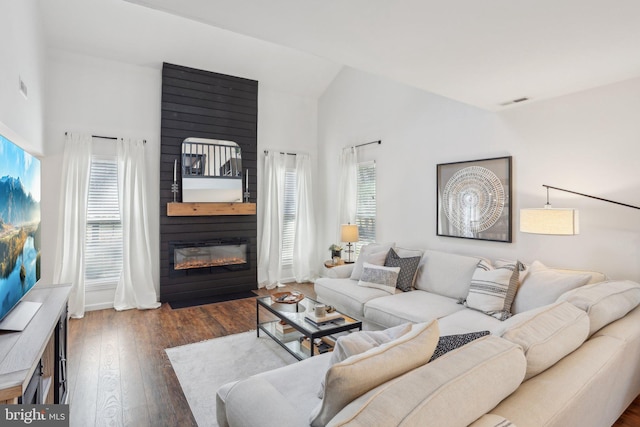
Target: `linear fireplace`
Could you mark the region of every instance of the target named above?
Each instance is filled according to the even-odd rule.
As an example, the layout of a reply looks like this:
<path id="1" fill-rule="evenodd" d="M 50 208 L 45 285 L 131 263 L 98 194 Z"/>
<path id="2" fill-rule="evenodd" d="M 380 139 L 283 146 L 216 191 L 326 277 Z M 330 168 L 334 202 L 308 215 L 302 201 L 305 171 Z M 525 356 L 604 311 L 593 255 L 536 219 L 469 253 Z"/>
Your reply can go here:
<path id="1" fill-rule="evenodd" d="M 249 247 L 247 239 L 239 238 L 231 238 L 229 239 L 222 239 L 190 242 L 180 241 L 169 242 L 169 275 L 176 276 L 195 274 L 212 274 L 218 272 L 236 271 L 249 269 Z"/>

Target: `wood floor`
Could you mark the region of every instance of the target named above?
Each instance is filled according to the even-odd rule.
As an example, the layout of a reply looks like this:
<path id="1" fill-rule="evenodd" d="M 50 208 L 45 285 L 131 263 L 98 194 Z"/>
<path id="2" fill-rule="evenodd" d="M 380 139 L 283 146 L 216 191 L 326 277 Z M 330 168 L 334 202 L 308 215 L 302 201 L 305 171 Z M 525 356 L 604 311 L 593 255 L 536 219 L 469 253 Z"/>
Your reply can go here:
<path id="1" fill-rule="evenodd" d="M 255 329 L 255 299 L 244 299 L 209 305 L 173 310 L 165 303 L 158 310 L 116 312 L 112 310 L 87 312 L 83 319 L 71 319 L 69 323 L 69 355 L 68 360 L 70 395 L 70 427 L 111 426 L 130 426 L 135 427 L 154 426 L 182 427 L 197 426 L 164 349 Z M 616 423 L 615 427 L 640 427 L 640 396 L 632 404 Z M 313 286 L 304 284 L 290 287 L 313 297 Z M 261 289 L 260 294 L 269 293 Z"/>

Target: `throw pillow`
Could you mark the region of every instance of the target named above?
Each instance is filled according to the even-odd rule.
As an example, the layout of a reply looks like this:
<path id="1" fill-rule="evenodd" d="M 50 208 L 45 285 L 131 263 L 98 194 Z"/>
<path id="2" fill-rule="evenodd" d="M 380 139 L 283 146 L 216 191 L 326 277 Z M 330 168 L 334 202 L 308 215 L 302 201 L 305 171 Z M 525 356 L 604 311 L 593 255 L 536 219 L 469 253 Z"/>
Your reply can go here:
<path id="1" fill-rule="evenodd" d="M 477 339 L 490 334 L 490 331 L 479 331 L 479 332 L 442 336 L 440 337 L 435 350 L 430 360 L 430 362 L 445 354 L 450 351 L 454 350 L 467 344 Z"/>
<path id="2" fill-rule="evenodd" d="M 310 418 L 310 425 L 314 427 L 325 426 L 338 413 L 353 400 L 380 385 L 403 374 L 427 363 L 431 356 L 437 344 L 439 334 L 437 319 L 427 323 L 413 324 L 409 332 L 394 340 L 347 359 L 330 367 L 325 376 L 325 391 L 324 398 L 312 412 Z"/>
<path id="3" fill-rule="evenodd" d="M 363 272 L 357 285 L 380 289 L 390 293 L 390 294 L 394 294 L 395 292 L 398 275 L 400 271 L 400 267 L 389 267 L 379 266 L 365 262 Z"/>
<path id="4" fill-rule="evenodd" d="M 411 323 L 407 323 L 380 331 L 360 331 L 341 336 L 337 340 L 331 355 L 329 366 L 333 365 L 347 359 L 349 357 L 362 353 L 380 345 L 398 338 L 403 335 L 411 331 Z M 318 396 L 321 400 L 324 395 L 324 377 L 322 380 Z"/>
<path id="5" fill-rule="evenodd" d="M 466 306 L 483 312 L 500 320 L 505 320 L 511 316 L 511 307 L 518 288 L 519 266 L 520 263 L 508 265 L 495 269 L 484 260 L 481 260 L 478 265 L 473 275 L 469 291 L 465 304 Z"/>
<path id="6" fill-rule="evenodd" d="M 422 258 L 421 256 L 415 257 L 401 258 L 392 247 L 386 257 L 384 265 L 388 267 L 399 267 L 400 269 L 397 282 L 396 287 L 404 292 L 412 290 L 419 264 Z"/>
<path id="7" fill-rule="evenodd" d="M 583 286 L 568 292 L 559 297 L 557 301 L 566 301 L 586 312 L 590 320 L 590 327 L 589 336 L 610 323 L 623 317 L 630 311 L 640 304 L 640 284 L 629 281 L 607 281 Z"/>
<path id="8" fill-rule="evenodd" d="M 513 314 L 520 313 L 535 308 L 544 306 L 555 302 L 559 296 L 568 291 L 585 285 L 591 278 L 591 274 L 585 273 L 584 274 L 568 272 L 561 272 L 547 267 L 539 261 L 534 261 L 529 268 L 529 272 L 526 278 L 522 283 L 513 302 L 512 310 Z"/>
<path id="9" fill-rule="evenodd" d="M 363 270 L 364 262 L 368 262 L 372 264 L 380 265 L 384 265 L 384 261 L 387 253 L 394 243 L 384 244 L 370 243 L 360 249 L 359 255 L 354 265 L 350 278 L 353 280 L 359 280 Z"/>

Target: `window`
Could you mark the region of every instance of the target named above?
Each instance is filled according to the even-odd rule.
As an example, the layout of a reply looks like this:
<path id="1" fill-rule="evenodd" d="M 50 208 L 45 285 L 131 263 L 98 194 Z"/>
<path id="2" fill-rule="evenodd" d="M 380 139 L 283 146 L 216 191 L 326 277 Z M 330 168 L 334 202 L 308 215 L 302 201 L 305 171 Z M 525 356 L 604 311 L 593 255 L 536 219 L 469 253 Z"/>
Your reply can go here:
<path id="1" fill-rule="evenodd" d="M 374 161 L 358 163 L 357 190 L 356 223 L 359 230 L 359 241 L 356 245 L 356 256 L 358 255 L 361 247 L 365 245 L 376 241 L 376 165 Z"/>
<path id="2" fill-rule="evenodd" d="M 116 157 L 98 156 L 93 156 L 91 165 L 87 213 L 87 222 L 85 246 L 85 283 L 86 289 L 98 289 L 113 288 L 117 285 L 122 269 L 123 249 L 122 225 L 120 215 L 118 195 L 118 171 Z"/>
<path id="3" fill-rule="evenodd" d="M 284 194 L 284 200 L 283 217 L 281 261 L 283 267 L 293 267 L 293 250 L 295 234 L 296 209 L 297 205 L 297 197 L 296 193 L 297 181 L 295 169 L 288 167 L 285 171 Z"/>

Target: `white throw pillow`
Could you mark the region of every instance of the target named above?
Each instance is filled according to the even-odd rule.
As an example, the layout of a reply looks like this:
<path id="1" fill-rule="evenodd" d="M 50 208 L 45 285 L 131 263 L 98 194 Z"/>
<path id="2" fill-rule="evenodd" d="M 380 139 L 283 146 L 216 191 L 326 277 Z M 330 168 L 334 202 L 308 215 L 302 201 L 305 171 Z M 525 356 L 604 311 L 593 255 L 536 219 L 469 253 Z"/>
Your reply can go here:
<path id="1" fill-rule="evenodd" d="M 398 277 L 400 271 L 400 267 L 388 267 L 375 265 L 365 262 L 360 281 L 359 279 L 358 285 L 383 290 L 391 294 L 395 294 Z"/>
<path id="2" fill-rule="evenodd" d="M 333 349 L 330 361 L 330 366 L 345 360 L 349 357 L 362 353 L 380 345 L 398 338 L 403 335 L 411 331 L 411 323 L 407 323 L 380 331 L 361 331 L 355 332 L 339 337 Z M 322 380 L 318 397 L 322 399 L 324 395 L 324 377 Z"/>
<path id="3" fill-rule="evenodd" d="M 547 267 L 539 261 L 534 261 L 529 268 L 529 273 L 518 290 L 512 306 L 512 313 L 517 314 L 535 308 L 544 306 L 555 302 L 559 296 L 568 291 L 584 285 L 591 279 L 591 275 L 587 273 L 577 273 L 561 272 Z"/>
<path id="4" fill-rule="evenodd" d="M 383 265 L 387 254 L 390 248 L 394 246 L 394 243 L 383 244 L 371 243 L 360 249 L 360 253 L 354 265 L 350 278 L 353 280 L 359 280 L 361 276 L 365 262 L 378 265 Z"/>
<path id="5" fill-rule="evenodd" d="M 480 260 L 471 280 L 470 288 L 465 303 L 466 306 L 483 312 L 500 320 L 505 320 L 511 316 L 511 307 L 518 288 L 519 266 L 519 262 L 501 267 L 495 269 L 484 260 Z"/>
<path id="6" fill-rule="evenodd" d="M 501 337 L 521 346 L 524 351 L 527 361 L 526 380 L 542 372 L 550 367 L 582 345 L 589 335 L 589 319 L 585 312 L 566 302 L 559 302 L 538 310 L 532 315 L 527 312 L 514 316 L 505 322 L 505 329 Z"/>
<path id="7" fill-rule="evenodd" d="M 559 297 L 557 301 L 566 301 L 586 312 L 590 320 L 590 327 L 589 336 L 610 323 L 623 317 L 630 311 L 640 304 L 640 284 L 630 281 L 609 281 L 588 285 L 575 289 L 564 294 Z"/>
<path id="8" fill-rule="evenodd" d="M 329 368 L 325 376 L 325 391 L 324 398 L 312 412 L 310 418 L 310 423 L 312 427 L 324 426 L 339 412 L 352 401 L 370 390 L 407 372 L 427 363 L 434 351 L 438 341 L 439 335 L 437 319 L 427 323 L 413 324 L 410 332 L 392 341 L 371 349 L 363 353 L 353 356 Z"/>

